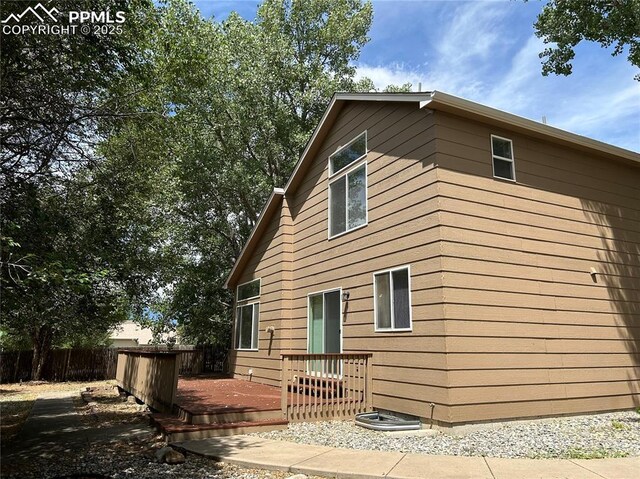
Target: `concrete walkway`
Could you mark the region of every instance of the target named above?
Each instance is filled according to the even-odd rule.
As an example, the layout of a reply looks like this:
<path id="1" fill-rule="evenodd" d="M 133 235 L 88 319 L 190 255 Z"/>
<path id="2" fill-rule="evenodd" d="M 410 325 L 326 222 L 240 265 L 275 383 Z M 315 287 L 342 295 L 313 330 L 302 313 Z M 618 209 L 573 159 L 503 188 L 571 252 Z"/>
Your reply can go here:
<path id="1" fill-rule="evenodd" d="M 74 406 L 73 398 L 79 396 L 79 392 L 44 393 L 37 398 L 27 419 L 9 447 L 2 450 L 2 459 L 7 461 L 16 460 L 27 460 L 33 456 L 50 457 L 61 452 L 69 452 L 80 446 L 103 444 L 113 440 L 149 434 L 150 430 L 148 426 L 121 424 L 111 427 L 92 427 L 83 423 Z"/>
<path id="2" fill-rule="evenodd" d="M 423 455 L 394 452 L 364 451 L 317 446 L 270 440 L 249 436 L 232 436 L 182 442 L 170 444 L 180 450 L 247 467 L 286 471 L 294 473 L 342 478 L 368 479 L 373 478 L 414 479 L 636 479 L 640 476 L 640 457 L 591 460 L 573 460 L 555 459 L 545 460 Z"/>

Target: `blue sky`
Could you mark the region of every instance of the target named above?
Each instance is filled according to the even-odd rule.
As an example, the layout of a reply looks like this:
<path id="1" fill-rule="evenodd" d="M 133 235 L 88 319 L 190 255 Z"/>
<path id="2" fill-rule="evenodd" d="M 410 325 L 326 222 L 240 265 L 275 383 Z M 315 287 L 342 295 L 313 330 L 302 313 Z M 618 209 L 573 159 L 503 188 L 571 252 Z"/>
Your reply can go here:
<path id="1" fill-rule="evenodd" d="M 632 78 L 639 72 L 627 61 L 625 53 L 616 57 L 598 45 L 584 43 L 578 46 L 573 64 L 573 75 L 542 77 L 539 54 L 545 46 L 534 34 L 533 25 L 543 3 L 533 0 L 526 2 L 509 0 L 441 1 L 422 0 L 406 1 L 374 1 L 374 19 L 369 35 L 371 40 L 363 49 L 357 65 L 358 75 L 370 77 L 379 89 L 389 84 L 422 83 L 422 90 L 440 90 L 538 121 L 545 115 L 548 124 L 631 150 L 640 151 L 640 83 Z M 204 16 L 222 20 L 233 10 L 251 21 L 255 18 L 258 1 L 231 1 L 197 0 L 196 4 Z"/>

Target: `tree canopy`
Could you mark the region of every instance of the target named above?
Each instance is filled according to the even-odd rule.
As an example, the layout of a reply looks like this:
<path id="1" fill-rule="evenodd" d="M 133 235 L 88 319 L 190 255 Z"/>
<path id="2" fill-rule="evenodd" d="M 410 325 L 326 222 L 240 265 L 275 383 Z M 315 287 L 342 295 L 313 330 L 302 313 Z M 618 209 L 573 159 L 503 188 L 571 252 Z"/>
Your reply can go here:
<path id="1" fill-rule="evenodd" d="M 231 295 L 222 285 L 272 188 L 285 182 L 334 91 L 369 91 L 374 85 L 367 79 L 356 81 L 353 65 L 366 41 L 372 18 L 372 5 L 358 0 L 265 0 L 252 22 L 232 13 L 223 22 L 205 18 L 186 0 L 173 0 L 159 4 L 144 0 L 97 1 L 96 6 L 126 11 L 127 21 L 124 36 L 17 36 L 4 40 L 1 56 L 2 88 L 1 224 L 2 344 L 17 344 L 27 336 L 35 348 L 34 378 L 49 347 L 100 338 L 124 318 L 136 318 L 159 329 L 176 326 L 186 341 L 229 343 Z M 2 18 L 18 5 L 13 2 L 3 2 Z"/>
<path id="2" fill-rule="evenodd" d="M 227 341 L 231 296 L 224 288 L 224 281 L 252 228 L 266 199 L 274 187 L 284 184 L 331 96 L 336 91 L 370 90 L 370 81 L 356 82 L 353 64 L 366 41 L 372 18 L 372 5 L 355 0 L 292 1 L 288 2 L 269 0 L 260 5 L 255 21 L 248 21 L 233 13 L 221 23 L 204 20 L 191 5 L 177 2 L 168 5 L 159 34 L 160 62 L 166 99 L 172 107 L 171 126 L 171 160 L 174 164 L 176 194 L 180 197 L 176 211 L 175 250 L 183 253 L 175 259 L 171 281 L 171 300 L 166 313 L 180 323 L 183 334 L 197 338 L 210 331 L 218 331 Z"/>
<path id="3" fill-rule="evenodd" d="M 569 75 L 572 71 L 572 61 L 575 56 L 575 47 L 583 40 L 595 42 L 606 48 L 613 46 L 613 55 L 619 55 L 627 51 L 629 63 L 640 68 L 640 0 L 550 0 L 543 8 L 534 26 L 538 37 L 542 38 L 546 44 L 554 44 L 539 54 L 543 61 L 543 75 L 553 74 Z M 640 73 L 635 78 L 640 81 Z"/>
<path id="4" fill-rule="evenodd" d="M 1 282 L 2 344 L 21 344 L 27 337 L 34 348 L 33 376 L 38 379 L 47 351 L 54 345 L 89 344 L 102 341 L 109 330 L 128 315 L 134 304 L 150 287 L 144 255 L 150 244 L 141 232 L 149 222 L 147 212 L 138 206 L 145 190 L 138 183 L 147 181 L 142 163 L 118 169 L 118 159 L 105 157 L 100 150 L 103 143 L 124 125 L 127 118 L 154 112 L 138 108 L 152 79 L 151 65 L 146 56 L 147 46 L 158 14 L 152 2 L 144 0 L 116 1 L 96 0 L 91 5 L 96 9 L 114 8 L 126 12 L 128 23 L 123 35 L 4 35 L 0 58 L 2 81 L 0 115 L 1 135 L 0 172 Z M 2 2 L 2 18 L 26 7 L 24 2 Z M 83 8 L 87 2 L 66 2 L 68 8 Z"/>

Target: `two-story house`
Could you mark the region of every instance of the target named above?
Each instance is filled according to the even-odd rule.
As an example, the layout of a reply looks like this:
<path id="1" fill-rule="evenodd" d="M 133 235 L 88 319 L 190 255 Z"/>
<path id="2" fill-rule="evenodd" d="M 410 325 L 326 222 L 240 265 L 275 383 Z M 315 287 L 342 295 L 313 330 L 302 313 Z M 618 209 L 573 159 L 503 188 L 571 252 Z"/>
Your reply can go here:
<path id="1" fill-rule="evenodd" d="M 305 373 L 341 378 L 343 366 L 335 353 L 371 353 L 372 406 L 379 409 L 408 414 L 445 425 L 482 421 L 624 409 L 640 406 L 640 156 L 639 154 L 436 91 L 419 93 L 335 94 L 284 188 L 274 190 L 226 283 L 236 292 L 232 374 L 259 382 L 280 386 L 283 353 L 323 353 L 332 360 L 321 368 L 307 364 Z"/>

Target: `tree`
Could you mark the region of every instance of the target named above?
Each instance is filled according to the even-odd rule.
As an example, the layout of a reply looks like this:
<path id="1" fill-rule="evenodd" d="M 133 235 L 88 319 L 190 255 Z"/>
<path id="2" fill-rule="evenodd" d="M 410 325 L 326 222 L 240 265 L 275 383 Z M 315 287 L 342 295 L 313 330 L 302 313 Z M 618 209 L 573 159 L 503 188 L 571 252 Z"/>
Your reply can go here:
<path id="1" fill-rule="evenodd" d="M 206 21 L 191 4 L 178 0 L 169 2 L 162 8 L 161 23 L 152 47 L 159 74 L 156 87 L 166 107 L 171 109 L 167 160 L 173 164 L 175 204 L 175 217 L 168 240 L 174 261 L 166 271 L 162 303 L 163 318 L 177 322 L 183 335 L 194 341 L 214 341 L 228 344 L 232 296 L 224 287 L 225 279 L 258 217 L 263 204 L 274 187 L 284 185 L 334 91 L 370 90 L 371 81 L 356 82 L 353 64 L 366 40 L 372 17 L 372 5 L 356 0 L 268 0 L 259 7 L 256 20 L 250 23 L 233 12 L 224 22 Z M 148 140 L 142 135 L 133 140 L 144 143 Z"/>
<path id="2" fill-rule="evenodd" d="M 127 119 L 144 117 L 147 121 L 159 112 L 145 109 L 145 101 L 153 76 L 147 56 L 147 43 L 156 21 L 156 9 L 149 0 L 117 1 L 95 0 L 89 5 L 95 10 L 115 9 L 125 11 L 127 23 L 122 35 L 4 35 L 0 58 L 2 81 L 0 115 L 0 181 L 1 237 L 0 266 L 2 344 L 19 344 L 27 337 L 35 349 L 31 377 L 39 380 L 49 349 L 56 345 L 94 342 L 129 315 L 136 304 L 152 287 L 147 268 L 150 251 L 156 235 L 145 199 L 154 186 L 156 167 L 124 157 L 108 161 L 100 150 L 105 139 L 131 124 Z M 24 2 L 2 2 L 2 18 L 26 7 Z M 71 8 L 87 8 L 87 3 L 81 1 L 64 5 Z"/>
<path id="3" fill-rule="evenodd" d="M 16 344 L 27 335 L 35 346 L 33 377 L 38 379 L 48 348 L 99 338 L 116 323 L 126 318 L 157 322 L 158 329 L 176 327 L 190 341 L 229 344 L 232 295 L 223 284 L 273 187 L 283 186 L 334 91 L 369 91 L 373 84 L 367 79 L 356 81 L 353 64 L 366 41 L 372 18 L 372 6 L 359 0 L 265 0 L 253 22 L 232 13 L 224 22 L 208 21 L 186 0 L 155 4 L 145 0 L 97 1 L 91 3 L 97 10 L 106 5 L 127 12 L 126 35 L 119 37 L 26 37 L 3 39 L 0 120 L 3 133 L 0 171 L 2 315 L 1 342 Z"/>
<path id="4" fill-rule="evenodd" d="M 86 35 L 8 34 L 3 36 L 0 57 L 0 74 L 2 78 L 0 93 L 0 123 L 2 130 L 0 141 L 0 188 L 10 188 L 12 182 L 36 178 L 44 181 L 52 172 L 70 173 L 87 162 L 95 159 L 95 147 L 109 127 L 109 120 L 115 120 L 131 113 L 127 96 L 137 93 L 121 88 L 134 70 L 141 67 L 140 43 L 147 34 L 155 11 L 150 0 L 94 0 L 90 2 L 78 0 L 65 2 L 65 8 L 79 10 L 85 9 L 123 11 L 127 20 L 122 34 L 104 35 L 90 34 Z M 1 2 L 0 17 L 5 18 L 12 13 L 20 13 L 27 6 L 35 6 L 36 2 Z"/>
<path id="5" fill-rule="evenodd" d="M 613 45 L 613 56 L 619 55 L 628 48 L 628 59 L 633 66 L 640 67 L 640 0 L 550 0 L 543 8 L 534 26 L 538 37 L 542 38 L 545 44 L 556 44 L 545 49 L 539 56 L 544 59 L 542 71 L 543 75 L 556 74 L 569 75 L 572 71 L 572 61 L 575 55 L 574 47 L 584 40 L 596 42 L 605 48 Z M 640 81 L 640 74 L 634 78 Z"/>

